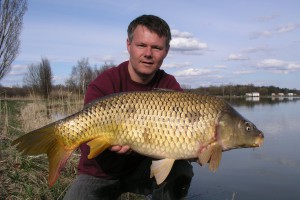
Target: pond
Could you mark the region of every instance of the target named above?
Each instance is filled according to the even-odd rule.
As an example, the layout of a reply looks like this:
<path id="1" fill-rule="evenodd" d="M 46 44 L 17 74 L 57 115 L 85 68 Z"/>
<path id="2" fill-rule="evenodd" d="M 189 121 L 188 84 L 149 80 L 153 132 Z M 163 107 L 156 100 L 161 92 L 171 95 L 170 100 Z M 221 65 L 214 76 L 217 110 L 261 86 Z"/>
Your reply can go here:
<path id="1" fill-rule="evenodd" d="M 210 172 L 207 167 L 200 167 L 197 163 L 193 164 L 195 174 L 188 194 L 187 199 L 212 200 L 233 200 L 264 200 L 268 199 L 285 200 L 287 199 L 292 200 L 300 199 L 300 116 L 300 99 L 297 98 L 269 99 L 262 99 L 253 101 L 239 100 L 228 100 L 232 106 L 246 118 L 253 122 L 265 135 L 264 145 L 260 148 L 252 149 L 240 149 L 224 152 L 221 163 L 218 170 L 214 173 Z"/>

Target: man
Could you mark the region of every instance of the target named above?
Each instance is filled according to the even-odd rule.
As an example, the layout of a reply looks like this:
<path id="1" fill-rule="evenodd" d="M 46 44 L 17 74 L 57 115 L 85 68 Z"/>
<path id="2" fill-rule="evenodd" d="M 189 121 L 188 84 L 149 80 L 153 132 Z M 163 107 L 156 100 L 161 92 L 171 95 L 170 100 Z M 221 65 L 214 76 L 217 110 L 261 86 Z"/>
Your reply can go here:
<path id="1" fill-rule="evenodd" d="M 154 179 L 150 179 L 150 171 L 151 159 L 131 151 L 129 146 L 121 146 L 117 145 L 111 147 L 93 159 L 88 159 L 89 147 L 85 144 L 80 146 L 81 152 L 81 156 L 78 168 L 78 176 L 66 194 L 65 199 L 117 199 L 122 192 L 133 192 L 143 194 L 152 194 L 152 199 L 178 199 L 186 195 L 193 174 L 191 164 L 187 161 L 176 161 L 168 177 L 165 182 L 157 186 Z M 142 15 L 131 22 L 128 27 L 127 49 L 129 54 L 129 61 L 123 62 L 119 66 L 106 70 L 90 83 L 85 96 L 85 105 L 97 98 L 105 96 L 114 93 L 134 91 L 148 91 L 157 88 L 169 89 L 182 91 L 178 83 L 173 76 L 169 75 L 160 69 L 164 59 L 167 55 L 169 50 L 171 37 L 170 29 L 167 23 L 159 17 L 151 15 Z"/>

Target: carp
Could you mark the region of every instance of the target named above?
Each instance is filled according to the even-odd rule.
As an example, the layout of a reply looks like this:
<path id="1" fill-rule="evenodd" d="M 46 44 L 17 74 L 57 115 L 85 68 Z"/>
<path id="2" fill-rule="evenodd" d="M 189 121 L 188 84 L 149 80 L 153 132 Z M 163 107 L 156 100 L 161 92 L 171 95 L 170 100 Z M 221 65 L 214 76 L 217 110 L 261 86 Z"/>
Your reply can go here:
<path id="1" fill-rule="evenodd" d="M 261 146 L 264 140 L 264 135 L 256 126 L 241 115 L 223 99 L 213 96 L 200 95 L 188 92 L 183 92 L 160 90 L 156 91 L 116 93 L 96 100 L 87 105 L 79 112 L 21 136 L 12 142 L 18 150 L 27 155 L 47 154 L 49 162 L 49 176 L 48 180 L 50 187 L 54 184 L 66 162 L 73 152 L 83 143 L 87 143 L 90 148 L 89 159 L 94 158 L 106 149 L 113 145 L 128 145 L 134 152 L 153 158 L 151 169 L 151 177 L 155 177 L 157 184 L 161 184 L 168 175 L 175 160 L 184 159 L 196 160 L 201 165 L 208 164 L 211 171 L 216 171 L 219 165 L 223 151 L 239 148 L 252 148 Z"/>

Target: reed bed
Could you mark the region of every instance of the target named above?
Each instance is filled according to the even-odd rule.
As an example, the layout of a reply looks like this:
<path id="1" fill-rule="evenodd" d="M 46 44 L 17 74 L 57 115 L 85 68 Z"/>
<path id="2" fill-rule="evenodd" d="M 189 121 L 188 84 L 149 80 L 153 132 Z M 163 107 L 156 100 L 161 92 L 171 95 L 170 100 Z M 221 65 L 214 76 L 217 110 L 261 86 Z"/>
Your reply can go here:
<path id="1" fill-rule="evenodd" d="M 18 137 L 30 131 L 41 127 L 52 122 L 56 121 L 61 118 L 68 116 L 82 109 L 83 105 L 83 97 L 79 95 L 57 95 L 56 98 L 45 100 L 37 97 L 6 99 L 0 99 L 0 186 L 0 199 L 10 200 L 27 199 L 58 200 L 63 199 L 65 193 L 73 180 L 75 179 L 80 152 L 74 152 L 61 173 L 60 177 L 53 187 L 49 188 L 47 179 L 48 177 L 48 161 L 46 155 L 32 156 L 22 156 L 10 143 Z M 145 196 L 128 193 L 123 193 L 120 200 L 130 200 L 147 199 Z"/>
<path id="2" fill-rule="evenodd" d="M 51 188 L 49 188 L 47 180 L 48 174 L 48 162 L 45 155 L 35 156 L 24 156 L 17 152 L 15 148 L 11 146 L 11 142 L 18 137 L 25 133 L 57 120 L 58 117 L 64 117 L 72 114 L 81 109 L 83 104 L 83 97 L 75 96 L 68 96 L 59 98 L 44 100 L 37 98 L 15 99 L 0 99 L 0 183 L 0 199 L 43 199 L 47 200 L 58 199 L 62 199 L 66 190 L 75 177 L 79 156 L 78 152 L 75 152 L 62 172 L 60 177 L 56 184 Z"/>

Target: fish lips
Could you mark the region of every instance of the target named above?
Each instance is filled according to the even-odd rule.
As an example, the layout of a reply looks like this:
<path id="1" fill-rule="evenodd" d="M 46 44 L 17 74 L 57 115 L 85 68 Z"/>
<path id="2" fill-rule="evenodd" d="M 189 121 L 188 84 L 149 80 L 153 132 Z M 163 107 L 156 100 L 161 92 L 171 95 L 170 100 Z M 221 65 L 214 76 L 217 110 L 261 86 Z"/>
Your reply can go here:
<path id="1" fill-rule="evenodd" d="M 264 141 L 264 135 L 261 131 L 256 139 L 254 145 L 253 143 L 253 147 L 261 147 L 263 145 Z"/>

